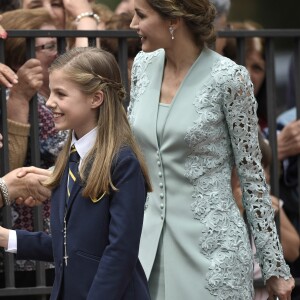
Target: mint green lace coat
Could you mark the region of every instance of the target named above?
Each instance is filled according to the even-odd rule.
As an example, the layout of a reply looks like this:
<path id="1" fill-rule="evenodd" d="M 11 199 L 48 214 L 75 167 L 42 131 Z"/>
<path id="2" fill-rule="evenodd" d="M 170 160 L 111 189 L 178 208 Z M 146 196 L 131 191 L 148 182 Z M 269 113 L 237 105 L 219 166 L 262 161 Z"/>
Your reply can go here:
<path id="1" fill-rule="evenodd" d="M 147 161 L 154 190 L 148 197 L 145 208 L 145 216 L 140 248 L 140 260 L 149 278 L 154 263 L 165 272 L 157 279 L 164 287 L 153 300 L 194 300 L 233 299 L 247 300 L 253 298 L 253 286 L 252 282 L 253 260 L 245 225 L 233 197 L 231 187 L 231 170 L 235 163 L 240 178 L 243 196 L 243 202 L 255 241 L 260 265 L 265 280 L 274 275 L 290 278 L 289 269 L 284 260 L 281 246 L 278 240 L 271 203 L 261 164 L 261 155 L 258 144 L 257 133 L 256 101 L 253 95 L 253 88 L 246 69 L 208 49 L 204 49 L 186 76 L 172 102 L 163 130 L 160 146 L 158 146 L 156 126 L 159 99 L 165 56 L 164 49 L 149 53 L 140 53 L 135 59 L 132 76 L 131 101 L 128 112 L 130 123 Z M 163 256 L 158 262 L 154 259 L 160 242 Z"/>

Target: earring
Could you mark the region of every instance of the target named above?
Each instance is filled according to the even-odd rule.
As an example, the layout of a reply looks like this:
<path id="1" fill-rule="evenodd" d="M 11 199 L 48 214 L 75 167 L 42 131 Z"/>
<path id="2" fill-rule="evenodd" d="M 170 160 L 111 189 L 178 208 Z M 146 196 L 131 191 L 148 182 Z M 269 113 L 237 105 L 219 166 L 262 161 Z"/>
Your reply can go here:
<path id="1" fill-rule="evenodd" d="M 175 39 L 174 36 L 174 29 L 171 25 L 169 28 L 169 31 L 171 35 L 171 39 L 174 40 Z"/>

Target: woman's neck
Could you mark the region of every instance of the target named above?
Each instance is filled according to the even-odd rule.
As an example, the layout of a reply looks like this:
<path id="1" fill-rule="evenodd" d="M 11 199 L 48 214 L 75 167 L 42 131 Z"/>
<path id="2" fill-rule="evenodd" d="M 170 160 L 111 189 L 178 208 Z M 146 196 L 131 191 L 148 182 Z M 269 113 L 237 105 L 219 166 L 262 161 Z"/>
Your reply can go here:
<path id="1" fill-rule="evenodd" d="M 175 73 L 179 73 L 190 68 L 199 56 L 202 50 L 202 48 L 191 42 L 189 43 L 174 43 L 174 47 L 173 47 L 169 49 L 165 49 L 166 57 L 166 63 L 165 68 L 167 68 L 171 71 Z"/>

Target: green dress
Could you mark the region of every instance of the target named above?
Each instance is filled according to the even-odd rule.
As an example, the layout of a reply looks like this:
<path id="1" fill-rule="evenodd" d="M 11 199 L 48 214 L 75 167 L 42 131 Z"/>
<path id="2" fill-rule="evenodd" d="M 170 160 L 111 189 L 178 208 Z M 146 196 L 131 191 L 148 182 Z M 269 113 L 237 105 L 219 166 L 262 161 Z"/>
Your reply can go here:
<path id="1" fill-rule="evenodd" d="M 205 48 L 188 72 L 172 102 L 164 119 L 157 122 L 160 93 L 166 52 L 162 49 L 149 53 L 140 52 L 135 59 L 132 72 L 131 102 L 127 113 L 135 136 L 143 152 L 149 169 L 154 191 L 148 195 L 145 207 L 144 222 L 139 256 L 149 281 L 152 300 L 194 300 L 233 299 L 248 300 L 253 299 L 253 259 L 246 227 L 233 197 L 231 187 L 231 169 L 236 164 L 241 183 L 244 205 L 255 241 L 259 260 L 265 280 L 274 275 L 290 278 L 289 269 L 284 260 L 281 246 L 278 240 L 271 203 L 261 164 L 261 155 L 258 144 L 257 131 L 256 103 L 253 93 L 253 87 L 246 69 L 210 50 Z"/>

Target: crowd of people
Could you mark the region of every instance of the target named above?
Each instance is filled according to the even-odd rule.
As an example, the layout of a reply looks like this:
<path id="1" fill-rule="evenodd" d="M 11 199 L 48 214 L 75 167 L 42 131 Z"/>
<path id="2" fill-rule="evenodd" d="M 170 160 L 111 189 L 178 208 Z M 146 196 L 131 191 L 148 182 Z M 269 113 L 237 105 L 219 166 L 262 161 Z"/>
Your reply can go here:
<path id="1" fill-rule="evenodd" d="M 16 287 L 35 286 L 35 260 L 46 261 L 47 285 L 53 286 L 50 299 L 75 299 L 174 300 L 223 299 L 266 299 L 295 300 L 300 298 L 293 277 L 299 277 L 300 230 L 297 179 L 297 156 L 300 152 L 299 140 L 300 122 L 290 112 L 278 118 L 277 150 L 281 168 L 280 195 L 271 195 L 269 184 L 272 150 L 268 143 L 268 121 L 266 111 L 266 59 L 264 38 L 247 38 L 245 44 L 245 66 L 237 65 L 237 44 L 235 38 L 217 38 L 217 31 L 228 29 L 256 30 L 262 27 L 254 22 L 229 22 L 230 0 L 122 0 L 114 11 L 104 5 L 87 0 L 3 1 L 0 11 L 0 36 L 4 38 L 5 64 L 0 64 L 0 83 L 6 90 L 8 141 L 0 139 L 0 145 L 8 143 L 10 172 L 0 178 L 0 207 L 10 205 L 13 217 L 11 230 L 0 226 L 0 247 L 16 255 L 15 268 Z M 99 38 L 95 48 L 89 47 L 87 38 L 68 39 L 64 55 L 58 55 L 56 38 L 50 37 L 35 38 L 35 58 L 26 59 L 26 40 L 21 38 L 9 39 L 5 29 L 58 29 L 103 30 L 134 29 L 141 38 L 128 40 L 128 80 L 130 84 L 130 103 L 126 112 L 124 108 L 125 91 L 121 81 L 117 39 Z M 39 138 L 41 166 L 30 166 L 30 103 L 36 99 L 38 106 Z M 43 232 L 34 232 L 33 208 L 42 204 Z M 5 287 L 3 260 L 0 256 L 0 289 Z M 263 279 L 265 288 L 254 288 L 253 280 Z M 279 216 L 280 226 L 276 227 L 275 215 Z M 83 282 L 82 271 L 87 275 Z"/>

